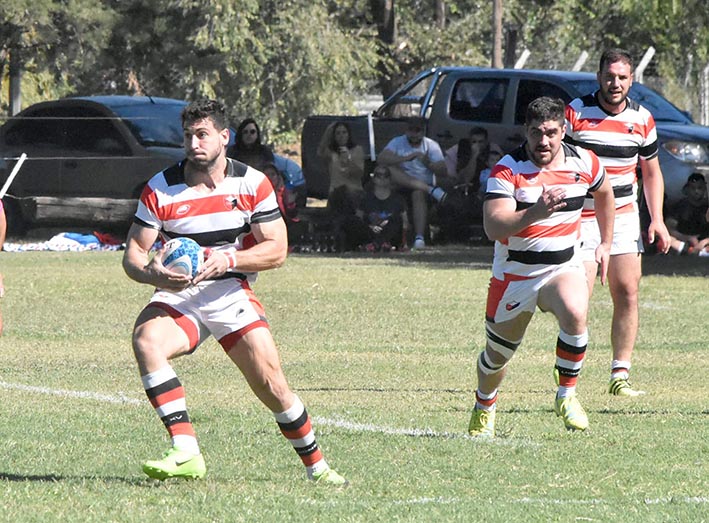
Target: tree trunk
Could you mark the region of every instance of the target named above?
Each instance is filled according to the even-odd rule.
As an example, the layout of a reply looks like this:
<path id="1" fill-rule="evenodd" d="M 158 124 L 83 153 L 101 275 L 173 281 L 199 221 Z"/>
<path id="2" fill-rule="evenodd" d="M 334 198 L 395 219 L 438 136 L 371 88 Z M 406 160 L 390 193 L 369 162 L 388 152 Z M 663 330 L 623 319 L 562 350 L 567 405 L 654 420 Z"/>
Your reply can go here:
<path id="1" fill-rule="evenodd" d="M 503 0 L 493 0 L 493 11 L 492 18 L 493 34 L 492 57 L 491 66 L 494 68 L 503 68 L 502 49 L 502 29 L 503 7 Z"/>
<path id="2" fill-rule="evenodd" d="M 379 49 L 379 53 L 384 59 L 392 51 L 397 39 L 397 27 L 394 0 L 370 0 L 373 18 L 377 23 L 378 29 Z M 385 64 L 385 60 L 381 59 L 377 65 L 379 73 L 378 85 L 384 99 L 388 98 L 397 88 L 397 83 L 392 77 Z"/>
<path id="3" fill-rule="evenodd" d="M 446 8 L 444 0 L 435 0 L 435 14 L 436 24 L 439 29 L 444 30 L 446 25 Z"/>
<path id="4" fill-rule="evenodd" d="M 10 116 L 13 116 L 20 112 L 21 108 L 21 87 L 22 67 L 20 57 L 17 50 L 10 50 L 9 73 L 9 98 Z"/>

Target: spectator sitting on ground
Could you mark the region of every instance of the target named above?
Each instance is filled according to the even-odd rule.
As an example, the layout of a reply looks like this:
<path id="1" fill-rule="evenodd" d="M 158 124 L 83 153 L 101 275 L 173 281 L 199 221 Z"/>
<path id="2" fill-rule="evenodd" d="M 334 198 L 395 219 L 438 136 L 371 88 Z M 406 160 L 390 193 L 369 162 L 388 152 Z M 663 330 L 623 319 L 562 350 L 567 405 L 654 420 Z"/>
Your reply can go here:
<path id="1" fill-rule="evenodd" d="M 674 205 L 668 214 L 665 221 L 671 236 L 671 247 L 680 254 L 696 254 L 702 256 L 709 256 L 709 199 L 707 193 L 707 183 L 705 178 L 701 173 L 695 172 L 690 175 L 682 190 L 685 196 Z"/>
<path id="2" fill-rule="evenodd" d="M 307 198 L 307 190 L 301 167 L 291 159 L 274 153 L 271 148 L 262 143 L 261 129 L 253 118 L 247 118 L 242 121 L 237 128 L 233 144 L 227 149 L 227 156 L 246 164 L 262 172 L 267 164 L 271 163 L 275 166 L 284 178 L 287 188 L 296 195 L 296 202 L 299 207 L 305 206 Z"/>
<path id="3" fill-rule="evenodd" d="M 489 178 L 493 167 L 500 161 L 504 154 L 500 146 L 495 143 L 490 144 L 487 160 L 486 168 L 481 171 L 479 179 L 480 182 L 479 193 L 483 198 L 486 191 L 487 181 Z"/>
<path id="4" fill-rule="evenodd" d="M 356 244 L 366 252 L 389 252 L 393 250 L 400 250 L 406 246 L 405 236 L 408 221 L 406 210 L 406 203 L 402 195 L 392 190 L 391 171 L 388 167 L 378 165 L 372 174 L 372 183 L 367 185 L 367 189 L 361 207 L 356 213 L 357 219 L 348 222 L 349 229 L 347 231 L 350 244 Z"/>
<path id="5" fill-rule="evenodd" d="M 441 202 L 446 198 L 446 191 L 436 185 L 436 177 L 442 178 L 447 176 L 447 169 L 442 151 L 438 143 L 432 139 L 425 136 L 425 129 L 426 119 L 419 117 L 408 118 L 405 134 L 394 137 L 386 146 L 377 159 L 379 164 L 390 168 L 395 188 L 411 196 L 413 225 L 415 236 L 413 248 L 418 249 L 425 248 L 425 235 L 428 223 L 428 195 Z"/>
<path id="6" fill-rule="evenodd" d="M 487 158 L 490 148 L 487 130 L 477 126 L 471 128 L 468 137 L 461 140 L 446 151 L 445 158 L 448 175 L 447 183 L 457 186 L 462 186 L 466 193 L 478 191 L 480 184 L 479 177 L 481 172 L 487 165 Z"/>
<path id="7" fill-rule="evenodd" d="M 482 223 L 482 209 L 484 190 L 481 178 L 483 171 L 487 170 L 486 175 L 489 179 L 490 169 L 503 156 L 500 147 L 496 144 L 489 143 L 487 131 L 480 127 L 474 127 L 470 130 L 469 138 L 464 138 L 446 151 L 446 163 L 449 177 L 441 183 L 450 195 L 445 205 L 439 212 L 439 218 L 440 232 L 445 241 L 462 242 L 469 240 L 471 236 L 471 226 Z M 488 166 L 490 157 L 494 157 L 495 161 Z M 495 154 L 490 153 L 494 150 Z"/>

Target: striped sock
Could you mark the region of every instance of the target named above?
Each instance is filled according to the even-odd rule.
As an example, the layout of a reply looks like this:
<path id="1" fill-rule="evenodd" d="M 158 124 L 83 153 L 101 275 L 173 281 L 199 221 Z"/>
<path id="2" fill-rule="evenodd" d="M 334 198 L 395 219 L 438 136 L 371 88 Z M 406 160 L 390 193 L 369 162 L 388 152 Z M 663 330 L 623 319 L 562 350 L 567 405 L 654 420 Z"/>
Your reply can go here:
<path id="1" fill-rule="evenodd" d="M 172 367 L 168 365 L 156 371 L 141 377 L 142 383 L 150 402 L 165 426 L 172 439 L 172 445 L 181 450 L 198 455 L 200 451 L 192 424 L 187 413 L 184 389 Z"/>
<path id="2" fill-rule="evenodd" d="M 312 427 L 310 418 L 303 404 L 299 398 L 294 395 L 294 403 L 289 409 L 281 413 L 274 413 L 275 419 L 282 433 L 289 441 L 306 467 L 308 477 L 312 479 L 313 475 L 327 469 L 328 465 L 323 457 L 322 453 L 318 447 Z"/>
<path id="3" fill-rule="evenodd" d="M 588 340 L 588 331 L 578 335 L 571 335 L 561 330 L 557 339 L 556 356 L 556 368 L 559 373 L 559 388 L 557 392 L 557 398 L 566 397 L 574 395 L 579 374 L 582 367 Z"/>
<path id="4" fill-rule="evenodd" d="M 631 365 L 630 361 L 613 360 L 611 366 L 611 379 L 621 378 L 626 380 L 629 379 L 629 372 Z"/>
<path id="5" fill-rule="evenodd" d="M 476 402 L 475 407 L 479 410 L 483 410 L 490 411 L 496 409 L 496 403 L 498 395 L 498 389 L 493 390 L 492 392 L 488 394 L 484 393 L 477 389 L 475 395 L 476 393 Z"/>

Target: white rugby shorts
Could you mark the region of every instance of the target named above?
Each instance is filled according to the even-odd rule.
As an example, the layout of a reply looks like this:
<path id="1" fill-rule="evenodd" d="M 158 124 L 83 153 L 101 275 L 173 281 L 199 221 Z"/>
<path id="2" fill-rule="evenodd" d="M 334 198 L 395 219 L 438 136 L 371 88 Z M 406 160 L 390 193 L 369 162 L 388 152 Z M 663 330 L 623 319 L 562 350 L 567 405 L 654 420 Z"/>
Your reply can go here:
<path id="1" fill-rule="evenodd" d="M 208 281 L 176 293 L 158 289 L 151 298 L 147 307 L 157 307 L 167 312 L 187 335 L 189 339 L 190 348 L 193 352 L 211 333 L 219 342 L 225 351 L 229 351 L 240 338 L 252 329 L 259 327 L 268 327 L 264 309 L 247 283 L 237 278 L 227 278 L 227 279 Z"/>
<path id="2" fill-rule="evenodd" d="M 631 253 L 642 253 L 644 250 L 641 235 L 639 217 L 637 213 L 624 213 L 615 215 L 613 238 L 610 255 L 617 255 Z M 600 243 L 600 230 L 596 219 L 582 220 L 580 233 L 581 237 L 581 243 L 580 254 L 583 261 L 595 261 L 595 251 Z"/>
<path id="3" fill-rule="evenodd" d="M 580 281 L 586 286 L 586 274 L 581 261 L 577 256 L 571 260 L 557 266 L 549 271 L 534 277 L 505 274 L 505 279 L 501 280 L 493 276 L 490 280 L 486 308 L 486 320 L 492 323 L 500 323 L 511 320 L 523 312 L 529 312 L 533 314 L 536 310 L 540 290 L 552 279 L 561 274 L 569 272 L 576 272 L 582 277 Z"/>

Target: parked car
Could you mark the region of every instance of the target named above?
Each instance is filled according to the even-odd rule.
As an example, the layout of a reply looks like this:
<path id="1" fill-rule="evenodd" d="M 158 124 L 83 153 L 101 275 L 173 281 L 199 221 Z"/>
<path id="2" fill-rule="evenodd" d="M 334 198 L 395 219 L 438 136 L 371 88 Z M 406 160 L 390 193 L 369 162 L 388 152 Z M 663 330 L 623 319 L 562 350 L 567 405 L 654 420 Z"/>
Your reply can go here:
<path id="1" fill-rule="evenodd" d="M 184 157 L 183 138 L 180 114 L 187 102 L 165 98 L 118 96 L 91 96 L 64 99 L 34 104 L 6 121 L 0 129 L 0 187 L 4 184 L 19 156 L 26 152 L 27 158 L 4 199 L 10 233 L 17 234 L 32 226 L 90 225 L 126 225 L 134 213 L 138 198 L 147 180 L 155 173 Z"/>
<path id="2" fill-rule="evenodd" d="M 440 143 L 443 148 L 448 148 L 466 135 L 471 126 L 482 126 L 488 130 L 490 140 L 500 145 L 507 153 L 524 140 L 523 125 L 526 108 L 530 101 L 542 95 L 559 97 L 567 102 L 597 89 L 596 75 L 592 73 L 546 70 L 498 69 L 467 67 L 436 67 L 420 73 L 384 102 L 372 115 L 374 143 L 370 142 L 367 116 L 313 116 L 306 119 L 301 139 L 303 169 L 310 196 L 326 198 L 329 182 L 325 162 L 317 156 L 317 146 L 326 127 L 334 121 L 344 120 L 350 125 L 354 141 L 364 146 L 367 153 L 373 148 L 375 157 L 395 135 L 403 134 L 405 126 L 403 117 L 422 116 L 428 120 L 427 135 Z M 655 91 L 639 83 L 634 83 L 629 95 L 647 108 L 655 117 L 660 145 L 659 160 L 663 173 L 668 204 L 682 197 L 681 189 L 690 173 L 697 171 L 709 176 L 709 127 L 695 124 L 687 114 L 677 108 Z"/>

